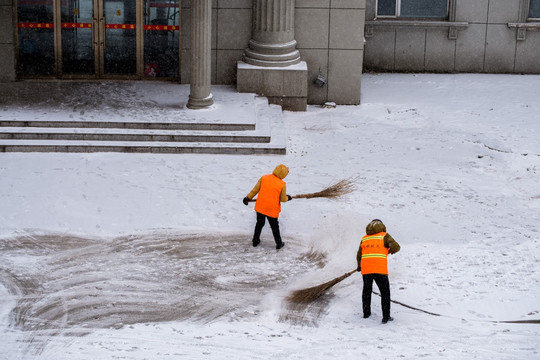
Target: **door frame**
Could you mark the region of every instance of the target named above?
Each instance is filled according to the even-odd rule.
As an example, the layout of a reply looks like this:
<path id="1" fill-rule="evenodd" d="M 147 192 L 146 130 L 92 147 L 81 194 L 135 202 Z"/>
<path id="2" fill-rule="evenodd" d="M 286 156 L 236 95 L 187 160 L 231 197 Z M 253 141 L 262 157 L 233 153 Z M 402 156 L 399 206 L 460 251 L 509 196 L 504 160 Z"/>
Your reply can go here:
<path id="1" fill-rule="evenodd" d="M 93 5 L 92 24 L 92 46 L 94 53 L 94 74 L 64 74 L 62 70 L 63 61 L 62 52 L 62 26 L 61 21 L 62 17 L 61 0 L 53 0 L 54 5 L 54 24 L 56 73 L 58 78 L 71 79 L 139 79 L 143 77 L 142 68 L 142 61 L 144 52 L 143 43 L 144 42 L 142 29 L 143 13 L 143 0 L 136 0 L 136 26 L 134 31 L 136 32 L 136 73 L 127 75 L 125 74 L 105 74 L 104 58 L 105 54 L 106 38 L 106 28 L 104 10 L 104 0 L 91 0 Z"/>
<path id="2" fill-rule="evenodd" d="M 62 0 L 52 0 L 53 4 L 54 44 L 55 67 L 56 75 L 35 75 L 33 76 L 17 74 L 17 78 L 48 78 L 71 79 L 85 79 L 90 80 L 97 79 L 136 80 L 180 80 L 181 76 L 182 52 L 181 42 L 182 34 L 181 16 L 182 4 L 182 0 L 178 0 L 178 76 L 174 77 L 145 77 L 144 72 L 144 0 L 136 0 L 136 26 L 134 31 L 136 32 L 136 71 L 133 75 L 119 74 L 104 74 L 104 45 L 99 45 L 101 41 L 105 42 L 104 0 L 91 0 L 93 4 L 93 9 L 98 12 L 97 19 L 95 12 L 92 21 L 92 40 L 97 42 L 98 46 L 94 46 L 94 74 L 64 74 L 62 70 L 62 11 L 61 4 Z M 16 44 L 17 48 L 16 53 L 18 58 L 19 38 L 17 24 L 17 3 L 15 0 L 14 4 Z M 94 33 L 94 26 L 98 25 L 99 29 Z M 103 20 L 100 24 L 99 17 Z"/>

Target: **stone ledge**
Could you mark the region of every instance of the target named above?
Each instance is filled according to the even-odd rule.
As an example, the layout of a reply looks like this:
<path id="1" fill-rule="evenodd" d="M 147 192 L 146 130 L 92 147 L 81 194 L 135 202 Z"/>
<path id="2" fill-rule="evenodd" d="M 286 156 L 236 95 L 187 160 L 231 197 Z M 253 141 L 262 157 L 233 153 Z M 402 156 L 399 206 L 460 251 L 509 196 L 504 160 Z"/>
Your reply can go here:
<path id="1" fill-rule="evenodd" d="M 240 61 L 237 64 L 237 91 L 241 93 L 255 93 L 267 97 L 270 103 L 282 106 L 283 110 L 304 111 L 307 109 L 308 80 L 308 72 L 307 63 L 303 61 L 298 64 L 285 67 L 264 67 L 251 65 Z"/>
<path id="2" fill-rule="evenodd" d="M 410 20 L 374 20 L 372 21 L 366 21 L 365 24 L 367 26 L 382 27 L 405 27 L 428 28 L 438 27 L 441 28 L 447 28 L 454 27 L 465 28 L 469 26 L 469 22 L 461 22 L 439 21 Z"/>
<path id="3" fill-rule="evenodd" d="M 536 23 L 509 23 L 507 24 L 509 28 L 525 28 L 529 30 L 540 30 L 540 22 Z"/>
<path id="4" fill-rule="evenodd" d="M 374 20 L 365 22 L 365 37 L 368 38 L 373 36 L 375 26 L 384 30 L 392 30 L 406 28 L 431 29 L 448 29 L 448 38 L 452 40 L 457 39 L 458 33 L 458 29 L 463 28 L 467 28 L 470 24 L 466 22 L 438 21 L 420 20 Z"/>
<path id="5" fill-rule="evenodd" d="M 508 23 L 507 26 L 512 29 L 517 29 L 517 40 L 520 41 L 524 41 L 526 38 L 526 32 L 529 31 L 539 31 L 540 29 L 540 22 L 537 22 L 533 23 Z"/>

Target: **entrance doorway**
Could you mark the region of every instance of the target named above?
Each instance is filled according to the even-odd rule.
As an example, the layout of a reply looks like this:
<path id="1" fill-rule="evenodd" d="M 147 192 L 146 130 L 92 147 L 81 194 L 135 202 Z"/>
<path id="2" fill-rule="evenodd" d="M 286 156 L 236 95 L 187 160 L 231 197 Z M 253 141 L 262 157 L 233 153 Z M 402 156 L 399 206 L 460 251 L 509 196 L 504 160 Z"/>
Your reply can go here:
<path id="1" fill-rule="evenodd" d="M 64 78 L 179 78 L 180 70 L 180 8 L 179 0 L 19 0 L 17 6 L 18 40 L 18 77 L 54 76 Z"/>

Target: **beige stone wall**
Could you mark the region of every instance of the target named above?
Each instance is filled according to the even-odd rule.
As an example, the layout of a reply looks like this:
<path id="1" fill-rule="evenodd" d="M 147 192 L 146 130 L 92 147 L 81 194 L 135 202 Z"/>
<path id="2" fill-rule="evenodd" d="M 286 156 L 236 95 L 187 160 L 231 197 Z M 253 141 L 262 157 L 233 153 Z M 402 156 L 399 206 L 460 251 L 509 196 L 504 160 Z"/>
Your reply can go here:
<path id="1" fill-rule="evenodd" d="M 451 33 L 452 24 L 428 24 L 424 26 L 419 22 L 412 24 L 388 21 L 374 20 L 376 0 L 367 0 L 366 9 L 366 40 L 364 65 L 367 70 L 435 72 L 474 72 L 497 73 L 540 73 L 540 28 L 517 29 L 516 24 L 527 24 L 526 8 L 529 0 L 450 0 L 455 8 L 455 13 L 450 21 L 456 23 L 455 34 Z"/>
<path id="2" fill-rule="evenodd" d="M 365 0 L 296 0 L 296 38 L 302 59 L 308 63 L 309 74 L 308 103 L 317 104 L 327 101 L 333 101 L 340 104 L 360 104 L 360 88 L 363 63 L 364 31 L 363 21 L 365 14 Z M 325 86 L 319 87 L 312 82 L 320 72 L 327 81 Z"/>
<path id="3" fill-rule="evenodd" d="M 365 11 L 365 0 L 296 0 L 295 17 L 295 39 L 303 61 L 307 62 L 308 70 L 308 104 L 321 104 L 327 101 L 333 101 L 340 104 L 358 104 L 360 100 L 360 91 L 363 56 L 363 39 Z M 240 60 L 251 39 L 252 17 L 252 0 L 214 0 L 213 17 L 212 54 L 212 84 L 236 84 L 236 62 Z M 189 12 L 190 2 L 184 0 L 182 10 L 182 83 L 189 83 Z M 319 72 L 326 80 L 325 86 L 319 87 L 313 83 Z"/>
<path id="4" fill-rule="evenodd" d="M 212 84 L 234 84 L 236 81 L 236 62 L 241 59 L 244 51 L 248 46 L 249 41 L 251 38 L 252 16 L 252 0 L 213 0 L 212 25 Z M 190 26 L 190 1 L 182 1 L 182 40 L 181 81 L 186 84 L 190 82 L 189 72 Z"/>

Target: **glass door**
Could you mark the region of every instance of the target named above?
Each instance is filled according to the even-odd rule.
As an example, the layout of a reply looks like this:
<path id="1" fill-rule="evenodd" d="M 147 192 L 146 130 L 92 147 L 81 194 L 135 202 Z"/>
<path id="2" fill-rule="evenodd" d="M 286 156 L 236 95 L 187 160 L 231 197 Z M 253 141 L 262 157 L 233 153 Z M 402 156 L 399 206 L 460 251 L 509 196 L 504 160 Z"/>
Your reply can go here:
<path id="1" fill-rule="evenodd" d="M 98 68 L 96 61 L 96 55 L 97 51 L 96 44 L 96 34 L 97 22 L 94 16 L 94 4 L 93 0 L 69 0 L 65 1 L 61 1 L 61 64 L 62 74 L 67 75 L 96 75 Z"/>
<path id="2" fill-rule="evenodd" d="M 137 0 L 69 0 L 61 2 L 61 49 L 62 75 L 66 76 L 81 75 L 92 75 L 96 77 L 103 77 L 119 75 L 128 76 L 137 74 L 137 48 L 136 44 Z"/>
<path id="3" fill-rule="evenodd" d="M 17 2 L 18 52 L 18 73 L 34 77 L 55 75 L 55 64 L 54 11 L 53 0 L 36 1 L 28 0 L 20 0 Z"/>
<path id="4" fill-rule="evenodd" d="M 180 78 L 180 0 L 17 0 L 18 44 L 18 74 L 23 77 L 52 76 L 68 78 Z"/>
<path id="5" fill-rule="evenodd" d="M 99 47 L 100 51 L 100 75 L 137 75 L 137 4 L 137 0 L 103 0 L 103 7 L 100 11 Z"/>
<path id="6" fill-rule="evenodd" d="M 178 0 L 144 0 L 144 76 L 149 78 L 156 77 L 179 77 L 180 43 L 180 33 L 179 29 L 180 25 L 180 9 Z"/>

